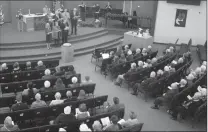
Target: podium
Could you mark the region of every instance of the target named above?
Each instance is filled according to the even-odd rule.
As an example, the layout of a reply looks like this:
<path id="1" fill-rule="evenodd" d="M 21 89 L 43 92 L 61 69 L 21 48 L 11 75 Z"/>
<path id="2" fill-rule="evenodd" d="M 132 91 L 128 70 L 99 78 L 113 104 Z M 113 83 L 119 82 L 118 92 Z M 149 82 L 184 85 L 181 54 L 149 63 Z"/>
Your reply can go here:
<path id="1" fill-rule="evenodd" d="M 132 49 L 141 48 L 146 48 L 150 45 L 152 45 L 154 40 L 152 36 L 145 37 L 141 37 L 137 36 L 138 35 L 131 32 L 133 31 L 129 31 L 129 32 L 124 33 L 124 44 L 132 44 Z"/>
<path id="2" fill-rule="evenodd" d="M 73 61 L 74 59 L 74 51 L 73 46 L 69 43 L 64 43 L 61 47 L 61 63 L 68 63 Z"/>

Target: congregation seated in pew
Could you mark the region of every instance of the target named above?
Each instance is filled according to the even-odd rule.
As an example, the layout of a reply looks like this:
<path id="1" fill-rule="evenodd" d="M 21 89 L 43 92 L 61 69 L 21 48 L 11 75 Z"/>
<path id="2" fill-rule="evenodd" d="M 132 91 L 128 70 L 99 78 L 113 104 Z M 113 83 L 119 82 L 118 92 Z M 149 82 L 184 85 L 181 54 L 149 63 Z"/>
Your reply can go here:
<path id="1" fill-rule="evenodd" d="M 38 61 L 37 64 L 36 68 L 37 70 L 46 69 L 46 67 L 43 63 L 42 61 Z"/>

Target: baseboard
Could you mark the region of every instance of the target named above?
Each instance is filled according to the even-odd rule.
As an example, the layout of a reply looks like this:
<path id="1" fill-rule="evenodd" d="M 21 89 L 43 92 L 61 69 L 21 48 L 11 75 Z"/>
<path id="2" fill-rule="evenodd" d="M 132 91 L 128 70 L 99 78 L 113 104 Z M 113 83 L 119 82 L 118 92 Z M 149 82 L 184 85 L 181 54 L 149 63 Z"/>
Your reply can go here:
<path id="1" fill-rule="evenodd" d="M 171 46 L 181 46 L 181 44 L 175 44 L 169 43 L 165 43 L 153 42 L 153 44 L 168 45 Z M 196 45 L 191 45 L 191 47 L 196 48 L 198 46 Z"/>

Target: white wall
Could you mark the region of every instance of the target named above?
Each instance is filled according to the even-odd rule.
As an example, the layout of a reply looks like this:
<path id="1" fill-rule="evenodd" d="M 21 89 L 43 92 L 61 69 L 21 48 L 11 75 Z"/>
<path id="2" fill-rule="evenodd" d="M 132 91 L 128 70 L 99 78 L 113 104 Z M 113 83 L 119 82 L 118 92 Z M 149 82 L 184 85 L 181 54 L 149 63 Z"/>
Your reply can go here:
<path id="1" fill-rule="evenodd" d="M 203 45 L 205 43 L 206 39 L 206 26 L 207 22 L 206 19 L 207 15 L 206 10 L 206 1 L 201 1 L 201 2 L 200 6 L 185 5 L 179 4 L 174 4 L 168 3 L 165 1 L 158 1 L 158 6 L 157 10 L 156 21 L 154 37 L 154 42 L 165 43 L 175 43 L 176 39 L 179 38 L 178 44 L 183 43 L 188 43 L 189 39 L 192 38 L 192 45 L 202 44 Z M 176 11 L 176 9 L 188 9 L 187 13 L 186 26 L 184 27 L 176 27 L 174 26 Z"/>

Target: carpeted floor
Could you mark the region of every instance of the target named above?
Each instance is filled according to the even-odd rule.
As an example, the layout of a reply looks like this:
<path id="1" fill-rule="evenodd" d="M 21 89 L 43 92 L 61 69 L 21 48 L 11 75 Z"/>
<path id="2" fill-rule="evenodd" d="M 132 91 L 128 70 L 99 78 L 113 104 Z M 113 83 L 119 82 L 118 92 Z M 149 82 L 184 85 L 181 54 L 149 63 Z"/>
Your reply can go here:
<path id="1" fill-rule="evenodd" d="M 90 62 L 91 55 L 85 55 L 87 56 L 76 57 L 75 60 L 76 61 L 69 63 L 74 65 L 77 71 L 77 72 L 82 74 L 82 78 L 84 78 L 84 76 L 89 75 L 94 82 L 96 82 L 96 84 L 95 95 L 99 96 L 100 95 L 108 95 L 108 100 L 111 104 L 112 103 L 112 99 L 116 96 L 120 98 L 120 102 L 125 104 L 126 108 L 125 115 L 125 119 L 129 118 L 128 117 L 129 112 L 134 111 L 137 113 L 139 121 L 144 123 L 143 131 L 199 131 L 206 130 L 206 124 L 202 122 L 202 123 L 196 125 L 196 128 L 191 128 L 191 124 L 190 121 L 182 121 L 184 122 L 180 123 L 177 121 L 171 120 L 170 117 L 164 108 L 163 108 L 159 110 L 154 110 L 150 108 L 154 100 L 155 99 L 152 99 L 147 102 L 144 101 L 142 97 L 138 96 L 138 97 L 131 95 L 127 88 L 125 86 L 121 88 L 117 86 L 116 87 L 108 76 L 105 80 L 103 75 L 100 74 L 99 68 L 95 72 L 94 69 L 95 65 L 94 64 Z M 195 68 L 199 65 L 198 61 L 198 57 L 197 57 L 195 52 L 193 52 L 193 55 L 194 61 L 191 67 L 191 68 Z M 161 51 L 166 47 L 163 45 L 153 45 L 155 46 L 153 47 L 158 49 L 160 55 Z"/>

